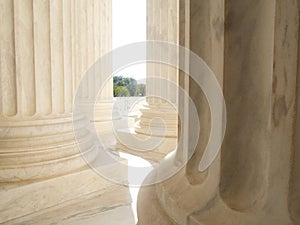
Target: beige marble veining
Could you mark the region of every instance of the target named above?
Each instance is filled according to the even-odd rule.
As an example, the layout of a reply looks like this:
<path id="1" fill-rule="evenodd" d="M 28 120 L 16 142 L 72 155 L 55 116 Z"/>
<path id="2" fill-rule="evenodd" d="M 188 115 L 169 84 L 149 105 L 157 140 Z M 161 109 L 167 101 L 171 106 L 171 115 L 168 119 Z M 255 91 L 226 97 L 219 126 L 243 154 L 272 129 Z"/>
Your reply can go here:
<path id="1" fill-rule="evenodd" d="M 209 65 L 222 87 L 226 103 L 227 115 L 226 133 L 221 153 L 206 171 L 200 173 L 198 166 L 208 139 L 211 123 L 217 121 L 210 121 L 210 111 L 203 93 L 191 78 L 187 89 L 197 108 L 200 120 L 202 136 L 199 140 L 195 153 L 185 168 L 169 180 L 151 187 L 143 187 L 140 193 L 138 205 L 139 225 L 162 224 L 194 225 L 241 224 L 245 225 L 262 224 L 299 224 L 299 156 L 298 152 L 299 134 L 299 67 L 299 1 L 229 1 L 225 0 L 204 2 L 204 1 L 191 0 L 189 1 L 179 1 L 180 7 L 180 30 L 187 31 L 179 33 L 180 40 L 187 45 Z M 186 80 L 180 79 L 183 83 L 186 88 Z"/>

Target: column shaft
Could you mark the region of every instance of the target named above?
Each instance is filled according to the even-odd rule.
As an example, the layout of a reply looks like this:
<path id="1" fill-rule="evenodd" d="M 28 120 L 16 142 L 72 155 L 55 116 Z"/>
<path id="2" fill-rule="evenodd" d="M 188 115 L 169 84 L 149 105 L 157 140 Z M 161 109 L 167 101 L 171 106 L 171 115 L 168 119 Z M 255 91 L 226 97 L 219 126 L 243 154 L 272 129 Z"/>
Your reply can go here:
<path id="1" fill-rule="evenodd" d="M 73 75 L 81 52 L 77 51 L 76 43 L 72 42 L 71 33 L 76 28 L 75 1 L 68 0 L 64 1 L 56 0 L 17 0 L 13 1 L 1 1 L 0 6 L 0 47 L 0 59 L 1 87 L 0 91 L 1 101 L 0 139 L 1 143 L 0 150 L 0 182 L 10 182 L 45 178 L 70 172 L 86 166 L 86 162 L 82 159 L 82 155 L 88 155 L 91 160 L 95 159 L 96 153 L 94 144 L 91 140 L 91 136 L 87 128 L 87 120 L 82 116 L 72 118 L 73 90 Z M 77 123 L 76 128 L 80 134 L 75 141 L 72 122 Z M 78 33 L 86 31 L 79 28 L 74 38 L 78 40 Z M 87 69 L 85 64 L 81 66 L 82 70 Z M 81 147 L 81 152 L 78 148 L 79 143 Z"/>
<path id="2" fill-rule="evenodd" d="M 147 101 L 140 110 L 141 114 L 134 128 L 134 132 L 138 135 L 143 137 L 141 139 L 151 136 L 156 137 L 162 137 L 164 140 L 161 145 L 157 147 L 156 151 L 161 154 L 160 158 L 175 149 L 177 144 L 178 116 L 176 110 L 177 88 L 178 68 L 170 68 L 170 66 L 159 62 L 148 63 L 147 64 Z M 178 15 L 176 10 L 177 6 L 176 0 L 162 1 L 155 0 L 153 1 L 147 1 L 147 40 L 160 41 L 171 41 L 174 43 L 178 43 L 178 36 L 176 27 L 178 26 Z M 167 46 L 166 48 L 154 49 L 150 43 L 147 47 L 147 52 L 149 60 L 151 60 L 151 55 L 155 54 L 159 57 L 168 51 Z M 179 56 L 169 54 L 168 57 L 177 57 Z M 134 146 L 134 143 L 128 143 L 128 146 Z M 171 84 L 172 80 L 176 83 Z M 168 29 L 171 24 L 172 28 Z"/>
<path id="3" fill-rule="evenodd" d="M 23 115 L 30 116 L 34 115 L 36 112 L 35 84 L 34 58 L 33 25 L 33 4 L 32 0 L 14 0 L 14 20 L 15 46 L 16 68 L 17 97 L 18 113 Z"/>
<path id="4" fill-rule="evenodd" d="M 275 2 L 269 2 L 258 0 L 241 2 L 233 1 L 228 1 L 226 14 L 227 24 L 225 32 L 225 75 L 224 79 L 225 87 L 224 93 L 227 104 L 227 127 L 222 152 L 222 167 L 221 194 L 227 203 L 236 209 L 244 209 L 258 204 L 266 187 L 267 177 L 267 166 L 269 162 L 270 147 L 270 121 L 272 98 L 272 82 L 273 64 L 275 19 Z M 232 180 L 232 173 L 236 174 Z M 243 13 L 247 10 L 247 14 Z"/>
<path id="5" fill-rule="evenodd" d="M 63 31 L 62 8 L 62 1 L 58 0 L 50 1 L 50 28 L 51 56 L 51 62 L 52 88 L 52 112 L 55 113 L 60 113 L 60 114 L 64 113 L 64 71 L 63 67 L 64 63 L 63 58 Z"/>
<path id="6" fill-rule="evenodd" d="M 73 73 L 72 62 L 72 10 L 71 6 L 72 2 L 71 0 L 64 0 L 63 2 L 62 0 L 63 6 L 63 39 L 63 51 L 64 73 L 64 92 L 65 112 L 72 112 L 73 94 L 73 87 L 72 83 L 74 79 Z"/>
<path id="7" fill-rule="evenodd" d="M 191 0 L 189 9 L 180 14 L 180 16 L 191 10 L 185 21 L 191 25 L 188 29 L 180 27 L 180 43 L 189 45 L 191 50 L 200 56 L 209 65 L 223 89 L 227 113 L 227 126 L 221 153 L 205 172 L 199 172 L 198 168 L 211 131 L 211 124 L 218 121 L 211 121 L 209 106 L 204 94 L 192 79 L 186 82 L 186 78 L 180 76 L 180 85 L 188 88 L 191 97 L 197 108 L 201 126 L 200 136 L 196 151 L 184 170 L 162 183 L 151 187 L 145 187 L 140 190 L 139 215 L 139 224 L 176 224 L 185 225 L 216 224 L 233 225 L 272 224 L 276 225 L 287 224 L 298 224 L 300 220 L 299 189 L 299 155 L 297 150 L 299 145 L 299 100 L 299 0 L 279 0 L 275 1 L 253 0 L 240 1 L 234 0 L 205 1 Z M 183 98 L 179 96 L 181 107 L 188 107 Z M 182 5 L 187 5 L 187 1 L 180 1 L 180 10 L 185 10 Z M 190 124 L 194 121 L 188 118 Z M 182 112 L 189 109 L 183 108 Z"/>
<path id="8" fill-rule="evenodd" d="M 88 39 L 88 68 L 94 71 L 93 64 L 97 60 L 95 57 L 95 52 L 94 54 L 95 47 L 94 49 L 95 42 L 94 25 L 95 21 L 94 16 L 94 9 L 95 5 L 94 0 L 89 0 L 87 3 L 88 7 L 87 12 L 87 21 L 88 29 L 87 27 Z M 94 95 L 94 91 L 95 87 L 94 86 L 95 81 L 90 77 L 89 76 L 87 95 L 88 93 L 88 98 L 91 99 Z"/>
<path id="9" fill-rule="evenodd" d="M 0 2 L 0 17 L 1 15 L 0 24 L 0 71 L 1 75 L 0 86 L 0 93 L 1 99 L 0 110 L 0 114 L 6 116 L 12 116 L 17 114 L 17 96 L 16 87 L 15 52 L 15 37 L 14 24 L 13 1 L 9 0 L 5 0 Z"/>

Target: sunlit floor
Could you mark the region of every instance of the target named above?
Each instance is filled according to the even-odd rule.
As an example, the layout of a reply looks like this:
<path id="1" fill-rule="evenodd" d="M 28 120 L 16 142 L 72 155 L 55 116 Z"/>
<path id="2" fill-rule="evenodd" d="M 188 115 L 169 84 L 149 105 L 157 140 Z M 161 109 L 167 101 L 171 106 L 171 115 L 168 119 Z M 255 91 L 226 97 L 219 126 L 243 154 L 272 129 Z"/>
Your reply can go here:
<path id="1" fill-rule="evenodd" d="M 128 178 L 129 182 L 136 183 L 136 179 L 137 179 L 136 175 L 136 168 L 141 167 L 149 167 L 149 172 L 147 173 L 150 173 L 152 168 L 153 168 L 150 163 L 142 158 L 128 154 L 124 153 L 120 153 L 120 156 L 128 160 Z M 137 199 L 139 190 L 142 183 L 147 174 L 141 174 L 138 179 L 139 185 L 132 185 L 129 188 L 132 200 L 132 205 L 131 203 L 132 210 L 134 217 L 135 225 L 137 222 Z M 131 169 L 131 168 L 135 168 L 135 169 Z"/>
<path id="2" fill-rule="evenodd" d="M 137 222 L 137 198 L 139 190 L 139 186 L 147 175 L 146 173 L 143 174 L 139 173 L 139 167 L 145 167 L 150 168 L 149 173 L 152 167 L 149 162 L 141 158 L 124 153 L 120 153 L 120 156 L 128 161 L 128 181 L 137 185 L 127 187 L 116 185 L 112 187 L 110 186 L 99 192 L 97 191 L 85 196 L 82 196 L 74 202 L 69 201 L 47 208 L 37 212 L 8 221 L 4 224 L 11 225 L 33 225 L 37 224 L 50 225 L 106 225 L 135 225 Z"/>
<path id="3" fill-rule="evenodd" d="M 86 225 L 94 225 L 98 224 L 113 225 L 134 225 L 138 222 L 137 215 L 137 199 L 139 190 L 142 183 L 147 174 L 138 174 L 138 181 L 137 178 L 137 174 L 136 172 L 138 167 L 149 167 L 149 173 L 152 167 L 150 163 L 142 158 L 138 157 L 128 154 L 124 153 L 120 153 L 120 157 L 127 159 L 128 163 L 128 178 L 129 182 L 136 184 L 137 181 L 140 182 L 139 185 L 130 185 L 129 189 L 132 201 L 131 205 L 120 206 L 108 209 L 104 212 L 93 215 L 89 215 L 86 219 L 75 220 L 65 224 Z"/>
<path id="4" fill-rule="evenodd" d="M 132 201 L 131 205 L 117 205 L 102 209 L 104 211 L 91 211 L 82 215 L 78 215 L 73 218 L 67 220 L 63 225 L 96 225 L 100 224 L 107 225 L 134 225 L 138 222 L 137 215 L 137 199 L 140 186 L 147 175 L 146 173 L 142 174 L 140 173 L 136 174 L 139 167 L 145 167 L 149 168 L 149 173 L 152 167 L 153 168 L 149 162 L 139 157 L 124 153 L 120 153 L 121 158 L 127 159 L 128 163 L 128 179 L 130 183 L 136 184 L 129 186 L 129 190 L 131 197 Z M 139 185 L 136 183 L 139 182 Z"/>

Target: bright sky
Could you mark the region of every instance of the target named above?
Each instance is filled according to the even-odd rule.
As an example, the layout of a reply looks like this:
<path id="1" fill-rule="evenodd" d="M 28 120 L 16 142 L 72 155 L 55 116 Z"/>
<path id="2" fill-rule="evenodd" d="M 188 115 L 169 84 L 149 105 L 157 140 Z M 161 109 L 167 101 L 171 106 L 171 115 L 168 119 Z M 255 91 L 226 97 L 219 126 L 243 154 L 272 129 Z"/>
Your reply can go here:
<path id="1" fill-rule="evenodd" d="M 113 49 L 128 44 L 135 42 L 146 41 L 146 0 L 112 0 L 112 45 Z M 145 83 L 146 73 L 146 64 L 136 64 L 120 71 L 114 75 L 119 75 L 132 77 L 138 81 L 138 83 Z M 132 205 L 135 218 L 136 223 L 137 221 L 136 205 L 137 199 L 137 195 L 139 188 L 131 187 L 130 191 L 133 201 Z M 129 163 L 135 166 L 139 163 L 141 159 L 136 160 L 137 157 L 129 156 L 125 157 L 123 153 L 122 157 L 127 158 Z M 135 174 L 129 171 L 129 180 L 133 175 L 136 180 Z M 147 166 L 146 162 L 144 159 L 142 162 L 143 166 Z"/>
<path id="2" fill-rule="evenodd" d="M 135 42 L 146 41 L 146 0 L 112 0 L 112 45 L 113 49 L 121 46 Z M 114 75 L 119 75 L 132 77 L 136 79 L 140 84 L 140 82 L 144 83 L 146 76 L 146 64 L 137 64 L 124 69 L 116 74 Z"/>

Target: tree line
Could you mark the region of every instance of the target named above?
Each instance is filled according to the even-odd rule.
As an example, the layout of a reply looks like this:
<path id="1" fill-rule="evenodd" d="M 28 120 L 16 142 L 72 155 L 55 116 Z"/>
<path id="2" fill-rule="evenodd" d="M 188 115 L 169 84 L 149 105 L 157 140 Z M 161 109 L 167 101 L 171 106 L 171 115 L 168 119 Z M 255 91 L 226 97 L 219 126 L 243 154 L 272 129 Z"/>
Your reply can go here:
<path id="1" fill-rule="evenodd" d="M 134 78 L 119 76 L 114 76 L 113 79 L 113 91 L 114 97 L 121 97 L 140 96 L 145 96 L 146 94 L 146 85 L 144 84 L 138 84 L 136 80 Z"/>

